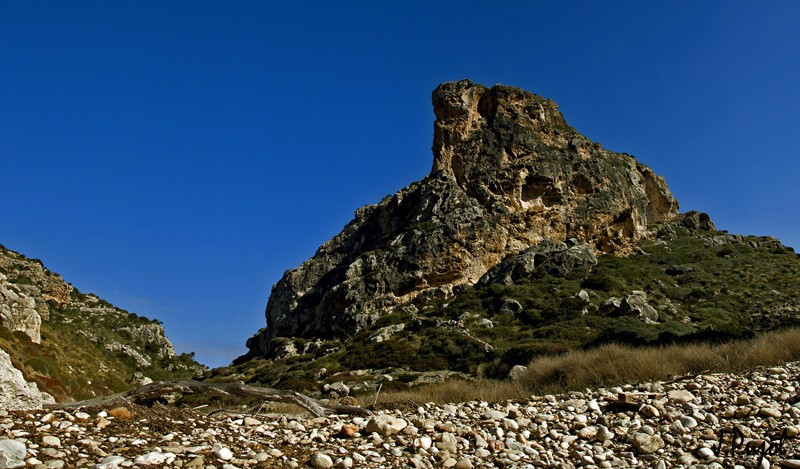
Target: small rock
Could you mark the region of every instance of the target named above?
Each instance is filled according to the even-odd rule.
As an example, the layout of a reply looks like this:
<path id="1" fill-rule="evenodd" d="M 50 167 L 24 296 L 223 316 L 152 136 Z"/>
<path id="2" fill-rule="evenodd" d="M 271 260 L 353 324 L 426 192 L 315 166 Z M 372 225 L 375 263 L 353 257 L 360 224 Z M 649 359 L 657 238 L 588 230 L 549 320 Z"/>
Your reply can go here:
<path id="1" fill-rule="evenodd" d="M 691 402 L 696 398 L 691 392 L 684 390 L 670 390 L 667 395 L 669 401 L 676 403 L 686 403 Z"/>
<path id="2" fill-rule="evenodd" d="M 491 409 L 487 409 L 484 413 L 483 415 L 485 419 L 490 420 L 499 420 L 503 419 L 507 417 L 507 414 L 503 412 Z"/>
<path id="3" fill-rule="evenodd" d="M 355 425 L 351 424 L 344 424 L 337 435 L 341 438 L 353 438 L 359 431 L 359 427 Z"/>
<path id="4" fill-rule="evenodd" d="M 185 464 L 185 467 L 201 467 L 205 466 L 205 463 L 204 458 L 201 454 Z"/>
<path id="5" fill-rule="evenodd" d="M 654 435 L 650 435 L 643 432 L 634 433 L 633 444 L 641 454 L 651 454 L 664 447 L 665 443 L 661 437 Z"/>
<path id="6" fill-rule="evenodd" d="M 644 405 L 640 410 L 640 411 L 644 416 L 654 418 L 654 417 L 658 417 L 660 414 L 659 410 L 655 407 L 651 405 Z"/>
<path id="7" fill-rule="evenodd" d="M 613 439 L 615 435 L 613 431 L 604 426 L 600 426 L 597 431 L 596 438 L 598 441 L 603 442 Z"/>
<path id="8" fill-rule="evenodd" d="M 171 464 L 174 460 L 176 456 L 174 453 L 168 452 L 161 452 L 153 451 L 137 457 L 134 461 L 135 464 L 150 465 L 166 465 Z"/>
<path id="9" fill-rule="evenodd" d="M 213 454 L 218 458 L 225 461 L 231 460 L 233 458 L 233 454 L 231 450 L 225 447 L 218 447 L 213 450 Z"/>
<path id="10" fill-rule="evenodd" d="M 782 413 L 779 409 L 772 407 L 764 407 L 759 410 L 759 415 L 762 416 L 767 417 L 780 418 L 782 414 Z"/>
<path id="11" fill-rule="evenodd" d="M 125 458 L 115 455 L 111 455 L 106 457 L 101 460 L 101 464 L 113 465 L 117 466 L 121 464 L 125 461 Z"/>
<path id="12" fill-rule="evenodd" d="M 422 436 L 416 439 L 415 439 L 413 443 L 415 448 L 426 450 L 430 449 L 433 443 L 431 438 L 426 436 Z"/>
<path id="13" fill-rule="evenodd" d="M 682 416 L 678 419 L 680 423 L 684 429 L 691 429 L 697 426 L 698 424 L 697 420 L 694 418 L 690 416 Z"/>
<path id="14" fill-rule="evenodd" d="M 315 453 L 312 457 L 310 462 L 313 467 L 317 468 L 321 468 L 325 469 L 333 467 L 333 461 L 331 457 L 323 453 Z"/>
<path id="15" fill-rule="evenodd" d="M 435 446 L 440 450 L 447 451 L 452 454 L 457 454 L 457 442 L 456 438 L 453 434 L 448 432 L 444 432 L 441 436 L 441 441 L 436 441 Z"/>
<path id="16" fill-rule="evenodd" d="M 710 459 L 715 457 L 714 451 L 707 447 L 701 447 L 697 452 L 698 456 L 704 459 Z"/>
<path id="17" fill-rule="evenodd" d="M 350 389 L 343 381 L 339 381 L 330 385 L 329 390 L 335 392 L 341 396 L 346 396 L 350 394 Z"/>
<path id="18" fill-rule="evenodd" d="M 396 434 L 408 426 L 408 422 L 403 419 L 390 416 L 390 415 L 383 414 L 375 416 L 368 421 L 365 430 L 368 433 L 377 433 L 383 436 L 388 436 Z"/>
<path id="19" fill-rule="evenodd" d="M 508 377 L 513 381 L 518 381 L 524 377 L 528 370 L 528 367 L 521 365 L 515 365 L 509 372 Z"/>
<path id="20" fill-rule="evenodd" d="M 61 446 L 61 442 L 59 438 L 51 435 L 47 435 L 43 436 L 41 441 L 44 446 L 55 447 L 59 447 Z"/>

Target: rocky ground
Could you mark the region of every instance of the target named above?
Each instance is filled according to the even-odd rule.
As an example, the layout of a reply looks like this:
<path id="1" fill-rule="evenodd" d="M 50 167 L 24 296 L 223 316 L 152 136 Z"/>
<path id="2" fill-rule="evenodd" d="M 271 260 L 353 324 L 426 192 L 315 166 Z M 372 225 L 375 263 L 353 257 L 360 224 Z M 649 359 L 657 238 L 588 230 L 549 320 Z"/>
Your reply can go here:
<path id="1" fill-rule="evenodd" d="M 270 414 L 203 414 L 198 411 L 169 407 L 65 410 L 0 411 L 0 467 L 72 468 L 165 467 L 232 468 L 265 467 L 561 467 L 709 467 L 800 467 L 800 361 L 783 366 L 741 374 L 706 374 L 671 382 L 649 383 L 554 396 L 533 396 L 530 400 L 500 404 L 473 402 L 450 405 L 411 405 L 368 418 L 345 416 L 312 419 L 307 417 Z"/>

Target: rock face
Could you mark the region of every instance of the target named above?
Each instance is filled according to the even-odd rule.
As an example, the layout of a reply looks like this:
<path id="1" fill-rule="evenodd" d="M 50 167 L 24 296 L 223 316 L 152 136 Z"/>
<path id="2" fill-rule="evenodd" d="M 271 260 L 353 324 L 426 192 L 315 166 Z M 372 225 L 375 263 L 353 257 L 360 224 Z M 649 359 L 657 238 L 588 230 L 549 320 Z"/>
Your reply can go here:
<path id="1" fill-rule="evenodd" d="M 54 402 L 52 397 L 39 391 L 36 384 L 25 381 L 21 372 L 12 365 L 9 355 L 4 351 L 0 349 L 0 409 L 24 409 L 41 408 L 43 403 L 50 403 Z"/>
<path id="2" fill-rule="evenodd" d="M 4 249 L 0 249 L 0 324 L 12 331 L 20 331 L 29 336 L 34 343 L 41 343 L 41 322 L 49 317 L 48 300 L 62 305 L 69 303 L 72 287 L 59 276 L 45 269 L 41 262 L 24 258 L 18 254 Z"/>
<path id="3" fill-rule="evenodd" d="M 361 208 L 342 232 L 321 246 L 313 258 L 285 274 L 273 288 L 266 310 L 267 328 L 248 341 L 249 357 L 268 354 L 270 341 L 278 337 L 333 337 L 351 334 L 399 305 L 451 297 L 454 285 L 473 284 L 509 255 L 515 255 L 546 240 L 555 245 L 571 239 L 601 253 L 626 253 L 647 234 L 646 225 L 675 217 L 678 206 L 662 178 L 629 155 L 608 151 L 579 134 L 566 123 L 554 102 L 518 89 L 500 85 L 489 88 L 465 80 L 441 84 L 432 94 L 435 115 L 433 151 L 434 159 L 431 175 L 376 204 Z"/>

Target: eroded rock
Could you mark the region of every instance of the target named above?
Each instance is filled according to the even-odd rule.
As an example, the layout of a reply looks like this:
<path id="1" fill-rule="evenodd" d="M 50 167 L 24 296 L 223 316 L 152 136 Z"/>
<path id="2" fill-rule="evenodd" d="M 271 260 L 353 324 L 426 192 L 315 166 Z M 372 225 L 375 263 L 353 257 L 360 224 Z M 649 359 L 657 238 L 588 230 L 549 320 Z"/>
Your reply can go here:
<path id="1" fill-rule="evenodd" d="M 248 340 L 249 357 L 271 356 L 270 341 L 277 337 L 339 337 L 353 334 L 399 306 L 447 299 L 456 285 L 473 284 L 510 255 L 516 255 L 547 240 L 558 249 L 540 254 L 540 264 L 549 274 L 566 275 L 573 269 L 591 269 L 593 253 L 625 253 L 648 234 L 647 224 L 675 218 L 678 208 L 663 179 L 629 155 L 611 152 L 591 143 L 568 125 L 552 101 L 518 89 L 500 85 L 489 88 L 465 80 L 442 84 L 434 92 L 434 164 L 430 175 L 376 204 L 357 209 L 354 219 L 339 234 L 321 246 L 314 257 L 286 273 L 273 287 L 266 311 L 268 327 Z M 573 243 L 562 250 L 560 243 Z"/>

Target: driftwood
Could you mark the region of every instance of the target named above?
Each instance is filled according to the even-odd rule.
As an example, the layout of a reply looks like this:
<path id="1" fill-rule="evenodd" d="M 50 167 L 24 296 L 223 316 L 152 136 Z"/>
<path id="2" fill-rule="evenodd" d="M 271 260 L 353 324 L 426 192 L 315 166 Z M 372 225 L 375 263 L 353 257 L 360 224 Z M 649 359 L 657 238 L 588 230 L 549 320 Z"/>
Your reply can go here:
<path id="1" fill-rule="evenodd" d="M 248 399 L 295 404 L 305 409 L 316 417 L 322 417 L 335 413 L 343 414 L 372 415 L 370 411 L 361 407 L 336 404 L 323 402 L 293 391 L 289 391 L 246 385 L 242 383 L 225 383 L 205 382 L 190 380 L 179 380 L 175 381 L 158 381 L 124 392 L 102 397 L 75 402 L 51 404 L 46 405 L 47 408 L 76 408 L 94 406 L 102 407 L 129 404 L 149 405 L 166 395 L 176 393 L 195 396 L 222 397 L 243 400 Z"/>

